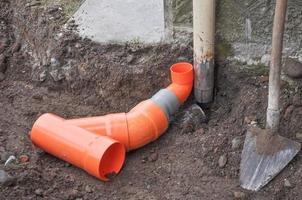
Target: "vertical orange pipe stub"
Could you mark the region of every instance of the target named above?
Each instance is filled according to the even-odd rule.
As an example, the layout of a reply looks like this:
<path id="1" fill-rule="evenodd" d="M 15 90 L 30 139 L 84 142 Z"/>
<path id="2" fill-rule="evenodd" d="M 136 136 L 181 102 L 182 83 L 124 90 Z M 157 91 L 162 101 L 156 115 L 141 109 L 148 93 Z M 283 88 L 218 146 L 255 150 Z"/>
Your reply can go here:
<path id="1" fill-rule="evenodd" d="M 90 174 L 102 180 L 106 181 L 108 180 L 107 175 L 113 173 L 117 173 L 121 170 L 125 157 L 125 148 L 123 144 L 105 136 L 100 136 L 78 127 L 64 123 L 65 120 L 52 114 L 47 113 L 38 118 L 38 119 L 34 124 L 30 136 L 33 143 L 45 151 L 80 168 L 82 168 Z"/>
<path id="2" fill-rule="evenodd" d="M 193 67 L 192 64 L 184 62 L 180 62 L 180 63 L 173 64 L 170 69 L 172 82 L 177 84 L 184 85 L 189 84 L 193 84 L 194 75 L 193 71 Z"/>
<path id="3" fill-rule="evenodd" d="M 169 85 L 167 89 L 171 91 L 177 96 L 181 103 L 184 103 L 190 94 L 193 86 L 194 75 L 193 66 L 189 63 L 183 62 L 173 64 L 170 69 L 171 74 L 172 84 Z"/>

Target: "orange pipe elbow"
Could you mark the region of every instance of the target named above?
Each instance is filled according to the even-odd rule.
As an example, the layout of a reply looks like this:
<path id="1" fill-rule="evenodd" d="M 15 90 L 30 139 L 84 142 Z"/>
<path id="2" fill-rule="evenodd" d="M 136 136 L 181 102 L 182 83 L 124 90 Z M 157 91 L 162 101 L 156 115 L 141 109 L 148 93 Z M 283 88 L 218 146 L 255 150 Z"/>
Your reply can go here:
<path id="1" fill-rule="evenodd" d="M 77 119 L 66 120 L 66 123 L 86 129 L 100 135 L 105 135 L 123 143 L 128 151 L 141 147 L 155 140 L 165 132 L 169 124 L 169 118 L 177 109 L 182 103 L 184 103 L 190 94 L 193 86 L 193 66 L 189 63 L 182 62 L 184 63 L 177 63 L 171 66 L 170 70 L 172 82 L 167 88 L 161 90 L 150 99 L 140 103 L 127 113 L 122 113 L 106 115 L 101 117 L 93 117 Z"/>
<path id="2" fill-rule="evenodd" d="M 31 134 L 31 139 L 35 145 L 49 153 L 54 155 L 83 169 L 102 180 L 108 180 L 105 174 L 114 173 L 118 173 L 122 166 L 124 160 L 125 148 L 129 151 L 143 146 L 155 140 L 163 134 L 168 128 L 170 117 L 178 108 L 187 99 L 191 92 L 193 84 L 193 66 L 188 63 L 178 63 L 171 66 L 170 70 L 171 74 L 172 82 L 167 88 L 159 91 L 151 98 L 140 103 L 127 113 L 119 113 L 102 116 L 76 119 L 66 120 L 51 114 L 44 114 L 37 120 L 33 126 Z"/>

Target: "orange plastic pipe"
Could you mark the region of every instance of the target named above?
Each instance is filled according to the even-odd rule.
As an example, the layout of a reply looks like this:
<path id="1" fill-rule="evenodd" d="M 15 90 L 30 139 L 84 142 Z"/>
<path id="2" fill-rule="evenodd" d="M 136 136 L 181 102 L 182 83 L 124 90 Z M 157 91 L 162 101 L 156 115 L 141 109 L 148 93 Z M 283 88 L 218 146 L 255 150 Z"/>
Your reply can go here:
<path id="1" fill-rule="evenodd" d="M 103 116 L 66 120 L 66 124 L 74 125 L 96 133 L 96 134 L 110 137 L 124 144 L 128 151 L 141 147 L 155 140 L 165 132 L 168 127 L 169 122 L 167 114 L 163 108 L 155 102 L 151 98 L 140 103 L 127 113 L 123 113 L 111 114 Z M 166 89 L 174 94 L 180 104 L 184 103 L 190 94 L 193 86 L 193 66 L 189 63 L 177 63 L 172 65 L 170 69 L 172 82 Z"/>
<path id="2" fill-rule="evenodd" d="M 171 72 L 172 83 L 166 89 L 162 89 L 151 98 L 140 103 L 127 113 L 122 113 L 110 114 L 103 116 L 66 120 L 52 114 L 45 114 L 38 118 L 33 127 L 31 133 L 31 139 L 34 144 L 47 152 L 81 168 L 96 177 L 102 180 L 108 180 L 107 175 L 111 173 L 118 173 L 122 166 L 125 156 L 125 148 L 129 151 L 143 146 L 160 137 L 166 130 L 169 124 L 169 118 L 176 110 L 189 96 L 193 85 L 193 66 L 188 63 L 178 63 L 171 66 L 170 70 Z"/>
<path id="3" fill-rule="evenodd" d="M 107 181 L 109 175 L 113 173 L 117 174 L 121 170 L 125 157 L 125 148 L 123 144 L 105 136 L 100 136 L 81 128 L 64 123 L 65 120 L 55 115 L 49 113 L 41 115 L 33 125 L 30 136 L 32 141 L 36 146 L 53 155 L 74 165 L 83 169 L 92 175 L 102 180 Z"/>

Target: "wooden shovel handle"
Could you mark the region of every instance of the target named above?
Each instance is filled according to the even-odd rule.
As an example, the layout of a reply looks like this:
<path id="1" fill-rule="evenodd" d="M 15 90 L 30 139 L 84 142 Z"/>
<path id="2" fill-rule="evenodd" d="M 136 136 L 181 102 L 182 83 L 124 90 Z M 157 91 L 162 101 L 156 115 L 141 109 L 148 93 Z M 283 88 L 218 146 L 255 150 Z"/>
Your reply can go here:
<path id="1" fill-rule="evenodd" d="M 274 19 L 273 27 L 272 44 L 271 58 L 269 78 L 269 89 L 268 104 L 267 115 L 266 128 L 276 131 L 278 130 L 280 119 L 280 110 L 279 106 L 280 92 L 280 78 L 281 64 L 282 56 L 283 38 L 285 22 L 287 5 L 287 0 L 276 0 L 275 14 Z"/>

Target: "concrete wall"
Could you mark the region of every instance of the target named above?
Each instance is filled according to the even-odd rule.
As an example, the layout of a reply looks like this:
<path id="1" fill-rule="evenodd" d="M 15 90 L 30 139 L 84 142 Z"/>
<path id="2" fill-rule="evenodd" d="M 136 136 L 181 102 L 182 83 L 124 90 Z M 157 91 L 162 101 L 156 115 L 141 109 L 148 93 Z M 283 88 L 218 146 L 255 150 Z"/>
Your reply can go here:
<path id="1" fill-rule="evenodd" d="M 241 61 L 246 61 L 250 63 L 260 61 L 262 56 L 263 62 L 268 59 L 264 58 L 270 51 L 272 25 L 275 2 L 274 0 L 216 0 L 217 4 L 217 27 L 216 36 L 223 45 L 231 45 L 233 57 Z M 285 38 L 284 36 L 285 44 L 284 51 L 286 55 L 297 57 L 302 60 L 302 0 L 289 0 L 287 20 Z M 192 30 L 192 0 L 166 0 L 169 7 L 170 20 L 174 30 L 185 29 L 189 31 Z"/>

